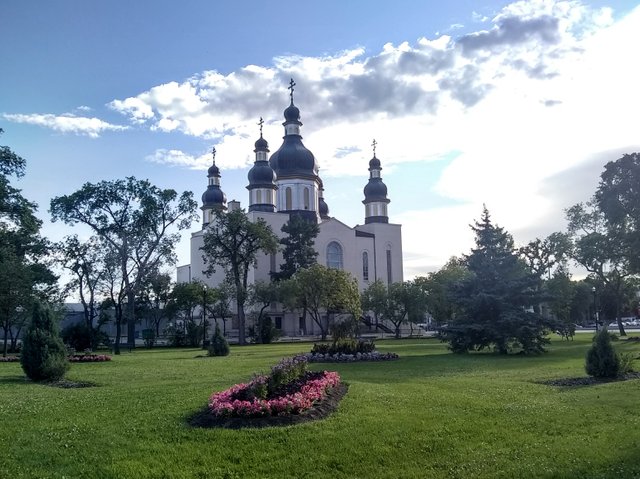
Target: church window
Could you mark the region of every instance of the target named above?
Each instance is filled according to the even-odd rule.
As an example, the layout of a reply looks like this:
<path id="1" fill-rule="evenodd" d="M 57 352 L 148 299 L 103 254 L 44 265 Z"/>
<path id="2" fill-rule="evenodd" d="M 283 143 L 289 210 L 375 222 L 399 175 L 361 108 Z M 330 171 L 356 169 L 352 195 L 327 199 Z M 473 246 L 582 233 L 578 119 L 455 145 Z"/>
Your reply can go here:
<path id="1" fill-rule="evenodd" d="M 309 209 L 310 197 L 308 188 L 304 188 L 303 198 L 304 202 L 304 209 L 307 210 Z"/>
<path id="2" fill-rule="evenodd" d="M 392 252 L 390 248 L 386 251 L 387 272 L 387 281 L 389 285 L 392 284 Z"/>
<path id="3" fill-rule="evenodd" d="M 270 271 L 271 273 L 275 273 L 276 271 L 276 255 L 275 253 L 271 253 L 270 256 Z"/>
<path id="4" fill-rule="evenodd" d="M 292 191 L 290 187 L 285 188 L 285 209 L 288 210 L 292 210 Z"/>
<path id="5" fill-rule="evenodd" d="M 329 243 L 327 247 L 327 267 L 335 269 L 343 269 L 343 251 L 341 245 L 334 241 Z"/>
<path id="6" fill-rule="evenodd" d="M 366 251 L 362 253 L 362 258 L 363 278 L 364 282 L 369 280 L 369 263 L 368 254 Z"/>
<path id="7" fill-rule="evenodd" d="M 257 204 L 261 204 L 262 202 L 262 192 L 261 190 L 257 190 L 256 193 L 256 202 Z"/>

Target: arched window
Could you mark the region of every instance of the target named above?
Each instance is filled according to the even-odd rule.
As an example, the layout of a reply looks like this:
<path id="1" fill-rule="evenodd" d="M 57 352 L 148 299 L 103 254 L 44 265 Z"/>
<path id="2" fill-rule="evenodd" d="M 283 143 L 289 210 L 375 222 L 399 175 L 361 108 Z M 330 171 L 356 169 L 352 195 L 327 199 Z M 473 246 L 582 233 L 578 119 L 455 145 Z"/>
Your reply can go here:
<path id="1" fill-rule="evenodd" d="M 256 204 L 262 204 L 262 192 L 259 188 L 256 192 Z"/>
<path id="2" fill-rule="evenodd" d="M 327 267 L 335 269 L 343 269 L 343 251 L 341 245 L 334 241 L 329 243 L 327 247 Z"/>
<path id="3" fill-rule="evenodd" d="M 304 188 L 303 198 L 304 202 L 304 209 L 307 210 L 309 209 L 310 199 L 309 190 L 308 188 Z"/>
<path id="4" fill-rule="evenodd" d="M 393 279 L 392 272 L 392 252 L 390 246 L 386 251 L 387 273 L 387 277 L 388 285 L 392 284 Z"/>
<path id="5" fill-rule="evenodd" d="M 364 282 L 369 280 L 369 266 L 368 251 L 367 253 L 366 251 L 362 253 L 362 270 L 363 278 Z"/>
<path id="6" fill-rule="evenodd" d="M 285 188 L 285 210 L 292 210 L 292 191 L 290 187 Z"/>

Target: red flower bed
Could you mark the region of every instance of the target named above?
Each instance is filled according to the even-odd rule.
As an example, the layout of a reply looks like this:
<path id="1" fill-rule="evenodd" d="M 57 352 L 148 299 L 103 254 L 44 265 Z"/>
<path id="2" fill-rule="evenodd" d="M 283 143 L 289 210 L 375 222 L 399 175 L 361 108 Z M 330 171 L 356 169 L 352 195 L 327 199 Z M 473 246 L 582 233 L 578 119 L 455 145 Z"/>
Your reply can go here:
<path id="1" fill-rule="evenodd" d="M 100 362 L 111 361 L 112 357 L 109 355 L 105 355 L 83 354 L 75 354 L 67 357 L 70 362 Z"/>
<path id="2" fill-rule="evenodd" d="M 289 387 L 287 391 L 274 397 L 264 399 L 260 398 L 246 399 L 247 391 L 251 390 L 258 383 L 264 383 L 265 377 L 257 377 L 251 382 L 236 385 L 224 391 L 213 394 L 209 400 L 209 409 L 215 416 L 224 417 L 253 417 L 276 416 L 295 414 L 311 409 L 315 403 L 325 398 L 328 390 L 340 384 L 340 378 L 337 372 L 324 371 L 320 373 L 309 373 L 302 378 L 295 387 Z"/>

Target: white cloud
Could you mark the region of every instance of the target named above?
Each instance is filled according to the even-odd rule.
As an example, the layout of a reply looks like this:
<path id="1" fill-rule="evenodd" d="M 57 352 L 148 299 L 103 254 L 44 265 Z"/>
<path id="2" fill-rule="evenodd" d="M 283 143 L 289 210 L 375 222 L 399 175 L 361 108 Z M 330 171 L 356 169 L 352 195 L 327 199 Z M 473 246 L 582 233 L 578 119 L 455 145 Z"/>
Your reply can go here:
<path id="1" fill-rule="evenodd" d="M 111 102 L 111 106 L 134 121 L 162 131 L 172 131 L 215 141 L 221 168 L 244 168 L 252 162 L 257 117 L 266 118 L 264 133 L 274 152 L 282 136 L 281 113 L 288 100 L 286 86 L 291 76 L 297 81 L 295 100 L 302 113 L 304 144 L 316 154 L 323 177 L 361 175 L 370 157 L 371 139 L 376 138 L 383 168 L 401 168 L 403 163 L 431 161 L 446 158 L 452 151 L 460 152 L 437 179 L 435 192 L 458 206 L 415 211 L 415 206 L 392 203 L 397 215 L 392 220 L 403 224 L 408 272 L 444 263 L 449 256 L 462 253 L 470 242 L 468 224 L 480 215 L 483 202 L 487 204 L 496 222 L 514 232 L 519 243 L 534 239 L 517 234 L 547 234 L 545 225 L 562 223 L 563 195 L 548 193 L 549 180 L 586 162 L 596 154 L 620 151 L 621 147 L 640 148 L 635 114 L 640 108 L 640 95 L 636 95 L 640 64 L 635 60 L 640 42 L 640 7 L 614 23 L 611 8 L 593 8 L 577 1 L 528 0 L 511 3 L 491 18 L 474 12 L 473 21 L 483 22 L 481 30 L 457 37 L 422 38 L 414 43 L 386 44 L 374 55 L 359 48 L 319 57 L 282 56 L 266 67 L 251 65 L 227 74 L 209 70 L 183 81 L 156 86 L 136 96 Z M 175 158 L 167 163 L 205 168 L 209 163 L 181 152 L 162 156 Z M 428 250 L 435 253 L 425 255 L 424 238 L 428 238 Z"/>
<path id="2" fill-rule="evenodd" d="M 63 133 L 72 133 L 80 135 L 86 135 L 96 139 L 103 131 L 119 131 L 128 129 L 128 126 L 116 125 L 106 122 L 97 118 L 90 118 L 77 116 L 70 114 L 57 115 L 49 114 L 3 114 L 4 118 L 12 122 L 36 125 L 51 129 Z"/>

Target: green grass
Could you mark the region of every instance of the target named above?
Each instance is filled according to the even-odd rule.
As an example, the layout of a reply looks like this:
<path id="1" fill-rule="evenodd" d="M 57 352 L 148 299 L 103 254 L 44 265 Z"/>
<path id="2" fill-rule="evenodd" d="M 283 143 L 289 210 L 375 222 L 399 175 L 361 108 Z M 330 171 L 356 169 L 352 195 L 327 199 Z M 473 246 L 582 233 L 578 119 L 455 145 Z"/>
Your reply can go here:
<path id="1" fill-rule="evenodd" d="M 393 362 L 322 365 L 338 371 L 351 386 L 338 411 L 326 420 L 289 427 L 246 430 L 193 429 L 186 424 L 186 418 L 204 406 L 210 393 L 249 379 L 253 372 L 266 371 L 282 357 L 310 349 L 310 344 L 285 344 L 232 348 L 230 356 L 222 358 L 196 358 L 200 350 L 139 350 L 116 357 L 109 363 L 73 364 L 68 379 L 96 382 L 100 387 L 65 390 L 27 382 L 18 363 L 0 363 L 0 477 L 14 478 L 307 478 L 415 478 L 520 478 L 613 478 L 640 477 L 640 415 L 640 379 L 569 389 L 541 385 L 535 381 L 584 375 L 584 357 L 592 335 L 580 334 L 574 342 L 553 341 L 549 354 L 538 357 L 502 357 L 490 354 L 452 355 L 435 340 L 380 341 L 378 349 L 400 353 L 401 359 Z M 640 353 L 640 344 L 614 343 L 619 350 Z"/>

